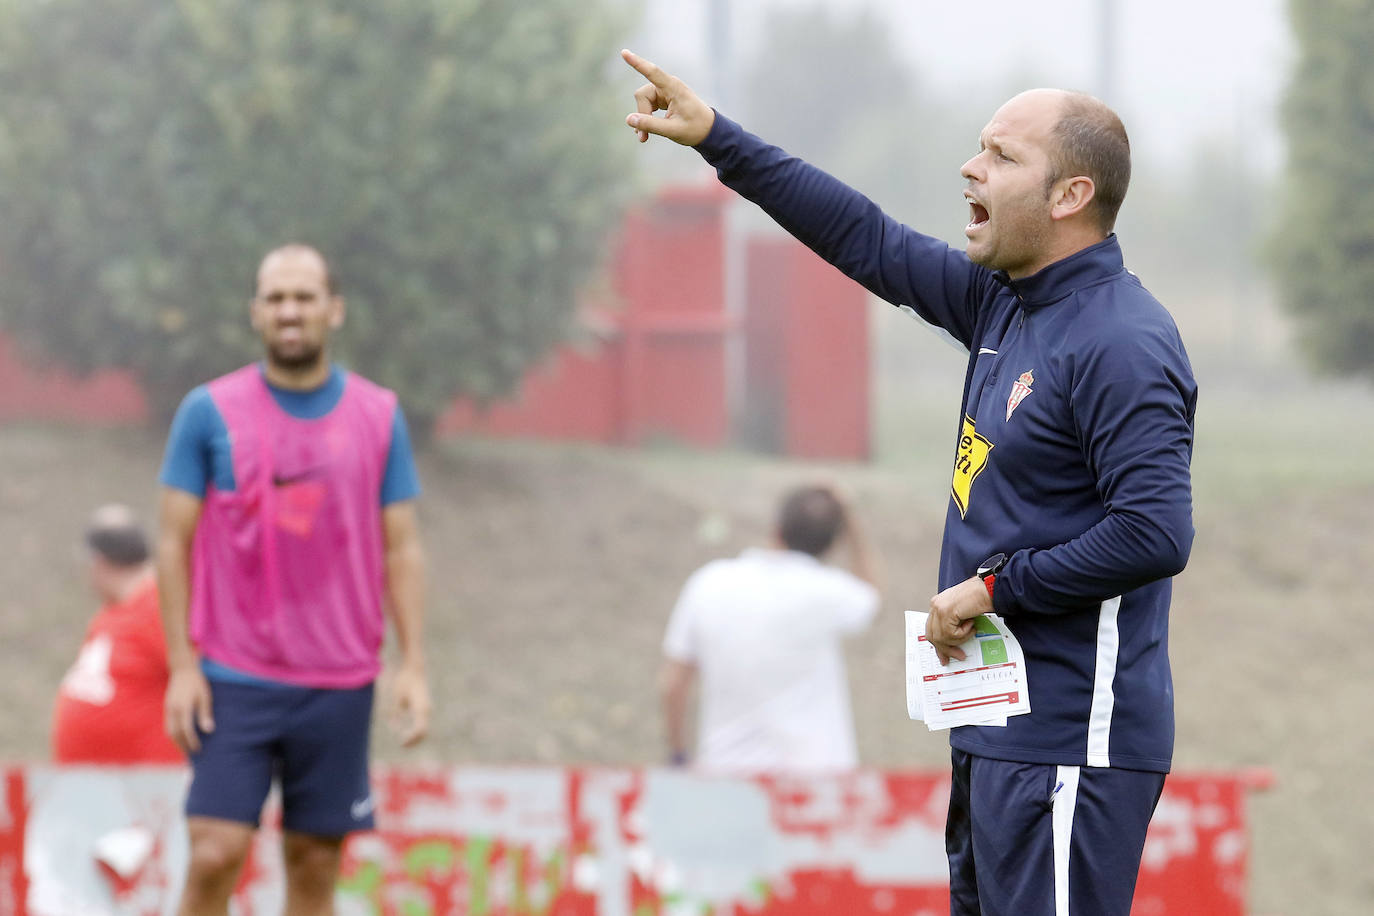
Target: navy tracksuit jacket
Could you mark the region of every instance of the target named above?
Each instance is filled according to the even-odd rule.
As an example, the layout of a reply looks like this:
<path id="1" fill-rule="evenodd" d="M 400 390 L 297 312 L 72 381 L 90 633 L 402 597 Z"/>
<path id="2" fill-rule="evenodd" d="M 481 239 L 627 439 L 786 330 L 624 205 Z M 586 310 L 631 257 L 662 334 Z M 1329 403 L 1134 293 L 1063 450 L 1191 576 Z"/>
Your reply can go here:
<path id="1" fill-rule="evenodd" d="M 1197 387 L 1179 333 L 1170 315 L 1125 267 L 1115 235 L 1019 281 L 971 263 L 964 253 L 894 221 L 863 195 L 717 115 L 712 130 L 698 149 L 726 185 L 762 207 L 780 225 L 867 289 L 944 331 L 969 353 L 939 577 L 941 590 L 969 578 L 983 560 L 1000 552 L 1010 557 L 994 589 L 994 602 L 1026 653 L 1031 713 L 1010 718 L 1005 727 L 964 727 L 951 731 L 952 746 L 985 757 L 1029 763 L 1100 766 L 1168 772 L 1174 732 L 1171 676 L 1167 652 L 1171 577 L 1185 566 L 1192 540 L 1190 466 Z"/>

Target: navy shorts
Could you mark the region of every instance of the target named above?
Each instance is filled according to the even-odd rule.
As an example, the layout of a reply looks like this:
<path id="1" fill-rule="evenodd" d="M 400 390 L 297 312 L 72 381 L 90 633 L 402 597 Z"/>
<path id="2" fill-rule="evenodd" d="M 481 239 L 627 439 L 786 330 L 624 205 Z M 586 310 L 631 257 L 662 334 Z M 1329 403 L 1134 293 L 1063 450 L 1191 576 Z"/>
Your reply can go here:
<path id="1" fill-rule="evenodd" d="M 945 844 L 950 864 L 951 916 L 1129 916 L 1148 825 L 1163 788 L 1166 774 L 1122 769 L 1016 763 L 980 757 L 952 749 L 953 774 Z"/>
<path id="2" fill-rule="evenodd" d="M 320 689 L 278 684 L 253 684 L 214 680 L 210 681 L 215 731 L 200 734 L 201 750 L 190 756 L 192 779 L 185 808 L 187 815 L 226 819 L 256 826 L 273 780 L 280 780 L 284 830 L 332 838 L 373 827 L 368 761 L 373 685 L 352 689 Z"/>

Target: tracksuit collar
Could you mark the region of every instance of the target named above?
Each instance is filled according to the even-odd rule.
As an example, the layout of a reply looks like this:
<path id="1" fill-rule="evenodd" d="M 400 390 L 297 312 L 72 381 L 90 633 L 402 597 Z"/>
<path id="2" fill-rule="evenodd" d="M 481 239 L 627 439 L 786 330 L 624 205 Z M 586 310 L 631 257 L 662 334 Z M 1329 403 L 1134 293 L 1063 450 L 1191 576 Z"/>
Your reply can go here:
<path id="1" fill-rule="evenodd" d="M 996 271 L 993 275 L 996 280 L 1014 293 L 1024 308 L 1035 308 L 1052 304 L 1080 289 L 1095 284 L 1118 274 L 1125 268 L 1117 236 L 1113 233 L 1102 241 L 1051 264 L 1031 276 L 1013 280 L 1003 271 Z"/>

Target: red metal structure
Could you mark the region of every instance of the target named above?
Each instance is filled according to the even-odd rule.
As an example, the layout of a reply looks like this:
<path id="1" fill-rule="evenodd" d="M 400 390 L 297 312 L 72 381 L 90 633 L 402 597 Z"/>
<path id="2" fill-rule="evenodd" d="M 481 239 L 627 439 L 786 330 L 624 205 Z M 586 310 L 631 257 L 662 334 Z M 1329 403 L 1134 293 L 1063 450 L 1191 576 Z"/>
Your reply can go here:
<path id="1" fill-rule="evenodd" d="M 515 397 L 489 405 L 485 411 L 461 398 L 439 421 L 440 435 L 471 431 L 494 436 L 584 440 L 635 446 L 661 437 L 705 448 L 725 444 L 729 437 L 729 409 L 726 396 L 726 338 L 731 329 L 725 307 L 723 191 L 706 187 L 666 190 L 650 204 L 628 213 L 612 263 L 612 283 L 621 308 L 589 311 L 586 323 L 595 343 L 566 345 L 526 377 Z"/>
<path id="2" fill-rule="evenodd" d="M 38 368 L 25 361 L 12 341 L 0 334 L 0 421 L 19 421 L 68 422 L 86 425 L 130 425 L 145 422 L 148 417 L 148 407 L 142 390 L 129 372 L 105 370 L 83 379 L 61 370 Z"/>
<path id="3" fill-rule="evenodd" d="M 743 242 L 744 300 L 734 315 L 727 304 L 727 210 L 736 200 L 719 186 L 669 189 L 627 216 L 613 263 L 613 282 L 621 309 L 594 313 L 596 344 L 564 347 L 527 377 L 515 397 L 482 409 L 462 399 L 440 420 L 438 433 L 478 432 L 486 435 L 577 439 L 628 445 L 663 439 L 709 448 L 734 441 L 772 452 L 808 458 L 866 459 L 870 454 L 867 294 L 793 240 L 774 237 Z M 743 344 L 743 386 L 732 392 L 727 379 L 730 346 Z"/>
<path id="4" fill-rule="evenodd" d="M 799 457 L 867 459 L 870 451 L 869 346 L 866 293 L 807 249 L 789 238 L 750 239 L 747 250 L 747 304 L 745 312 L 745 441 L 767 451 Z"/>

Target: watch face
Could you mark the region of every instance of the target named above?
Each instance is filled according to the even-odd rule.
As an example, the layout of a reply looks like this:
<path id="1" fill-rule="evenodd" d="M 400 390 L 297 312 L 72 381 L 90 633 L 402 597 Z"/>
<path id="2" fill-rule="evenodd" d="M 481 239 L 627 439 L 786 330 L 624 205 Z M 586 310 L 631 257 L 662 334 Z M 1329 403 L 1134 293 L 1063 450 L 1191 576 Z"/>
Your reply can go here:
<path id="1" fill-rule="evenodd" d="M 980 566 L 977 572 L 977 576 L 981 578 L 999 573 L 1005 564 L 1006 560 L 1006 555 L 1002 553 L 998 553 L 984 561 Z"/>

